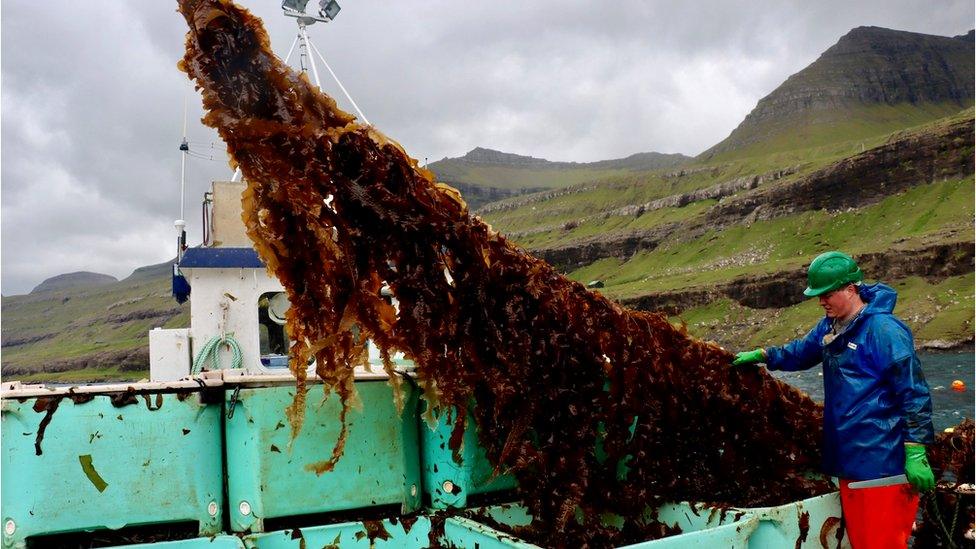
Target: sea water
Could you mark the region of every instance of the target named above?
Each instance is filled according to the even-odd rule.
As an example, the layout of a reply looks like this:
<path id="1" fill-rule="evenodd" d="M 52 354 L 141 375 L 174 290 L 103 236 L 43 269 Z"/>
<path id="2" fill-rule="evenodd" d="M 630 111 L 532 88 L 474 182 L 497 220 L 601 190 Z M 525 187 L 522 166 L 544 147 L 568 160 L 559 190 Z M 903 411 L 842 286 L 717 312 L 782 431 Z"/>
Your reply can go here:
<path id="1" fill-rule="evenodd" d="M 976 417 L 976 402 L 974 396 L 976 369 L 976 353 L 970 352 L 961 353 L 919 353 L 923 371 L 931 391 L 933 404 L 933 422 L 936 433 L 955 425 L 964 419 Z M 816 401 L 822 402 L 824 397 L 822 370 L 819 365 L 809 370 L 800 372 L 773 372 L 774 376 L 795 386 L 808 394 Z M 962 392 L 954 391 L 951 386 L 953 380 L 961 380 L 967 385 Z"/>

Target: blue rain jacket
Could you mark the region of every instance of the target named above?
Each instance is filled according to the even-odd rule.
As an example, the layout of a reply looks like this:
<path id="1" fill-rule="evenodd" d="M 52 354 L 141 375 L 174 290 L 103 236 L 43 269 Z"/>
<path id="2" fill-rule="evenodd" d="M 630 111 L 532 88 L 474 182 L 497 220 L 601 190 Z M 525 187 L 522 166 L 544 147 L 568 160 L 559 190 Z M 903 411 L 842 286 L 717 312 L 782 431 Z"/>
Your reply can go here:
<path id="1" fill-rule="evenodd" d="M 903 474 L 905 463 L 904 442 L 931 444 L 935 439 L 931 420 L 932 406 L 929 388 L 923 376 L 910 329 L 892 314 L 897 298 L 895 290 L 883 284 L 862 285 L 859 294 L 868 305 L 831 343 L 824 344 L 824 336 L 831 333 L 832 320 L 825 316 L 805 337 L 782 346 L 766 349 L 768 369 L 789 371 L 806 370 L 822 362 L 825 394 L 823 459 L 824 473 L 848 480 L 867 480 Z"/>

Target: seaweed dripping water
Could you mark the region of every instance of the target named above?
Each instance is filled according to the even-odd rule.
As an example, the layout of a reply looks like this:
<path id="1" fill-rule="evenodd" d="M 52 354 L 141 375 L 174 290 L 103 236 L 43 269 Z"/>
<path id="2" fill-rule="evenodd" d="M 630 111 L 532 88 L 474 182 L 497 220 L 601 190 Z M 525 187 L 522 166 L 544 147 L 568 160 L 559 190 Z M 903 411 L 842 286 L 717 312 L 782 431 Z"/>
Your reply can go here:
<path id="1" fill-rule="evenodd" d="M 181 67 L 201 88 L 207 113 L 203 121 L 218 130 L 248 184 L 243 199 L 246 228 L 262 259 L 289 293 L 288 331 L 293 342 L 291 367 L 300 388 L 288 413 L 294 436 L 301 427 L 307 360 L 315 357 L 318 377 L 342 400 L 341 421 L 356 402 L 353 368 L 366 362 L 366 339 L 376 342 L 392 384 L 397 382 L 390 357 L 397 350 L 416 363 L 417 380 L 432 405 L 455 408 L 455 434 L 471 419 L 477 423 L 480 441 L 498 471 L 513 472 L 534 521 L 524 534 L 553 546 L 605 546 L 662 535 L 645 511 L 664 501 L 692 500 L 741 505 L 767 505 L 787 502 L 830 490 L 829 483 L 805 475 L 819 466 L 822 409 L 805 395 L 759 370 L 731 369 L 729 352 L 692 338 L 661 315 L 627 309 L 565 277 L 471 215 L 457 190 L 439 183 L 398 145 L 374 128 L 359 123 L 322 92 L 275 57 L 259 19 L 228 0 L 180 0 L 180 8 L 190 28 Z M 310 468 L 323 474 L 342 456 L 345 427 L 329 458 Z M 625 519 L 622 531 L 609 527 L 599 518 L 609 512 Z M 379 295 L 384 286 L 397 298 L 397 309 Z"/>

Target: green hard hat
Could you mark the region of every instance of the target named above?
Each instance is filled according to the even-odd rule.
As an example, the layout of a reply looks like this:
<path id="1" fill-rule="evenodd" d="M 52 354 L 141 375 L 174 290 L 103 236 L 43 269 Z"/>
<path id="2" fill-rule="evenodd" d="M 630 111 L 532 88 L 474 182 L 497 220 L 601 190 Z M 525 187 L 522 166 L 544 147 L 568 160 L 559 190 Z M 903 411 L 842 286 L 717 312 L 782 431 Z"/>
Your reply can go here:
<path id="1" fill-rule="evenodd" d="M 839 251 L 830 251 L 817 256 L 810 265 L 808 272 L 808 286 L 803 292 L 806 297 L 816 297 L 838 289 L 850 283 L 863 281 L 863 274 L 851 257 Z"/>

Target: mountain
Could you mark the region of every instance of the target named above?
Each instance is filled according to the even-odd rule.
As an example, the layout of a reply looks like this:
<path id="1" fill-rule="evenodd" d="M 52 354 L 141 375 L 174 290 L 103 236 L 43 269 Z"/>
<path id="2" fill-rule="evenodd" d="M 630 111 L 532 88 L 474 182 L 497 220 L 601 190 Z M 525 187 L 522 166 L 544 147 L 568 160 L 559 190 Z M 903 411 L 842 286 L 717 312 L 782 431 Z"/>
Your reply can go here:
<path id="1" fill-rule="evenodd" d="M 950 115 L 974 103 L 974 32 L 954 37 L 937 36 L 873 27 L 859 27 L 850 31 L 809 66 L 792 76 L 759 102 L 740 125 L 725 139 L 700 155 L 704 159 L 799 148 L 830 142 L 840 136 L 850 139 L 887 132 Z"/>
<path id="2" fill-rule="evenodd" d="M 487 165 L 517 167 L 557 169 L 619 169 L 650 170 L 671 167 L 690 160 L 687 156 L 680 154 L 668 154 L 653 152 L 634 154 L 624 158 L 585 163 L 573 162 L 556 162 L 534 157 L 508 153 L 480 147 L 476 147 L 465 155 L 455 159 L 446 158 L 430 165 L 430 169 L 439 169 L 449 173 L 449 167 L 452 163 L 459 164 Z"/>
<path id="3" fill-rule="evenodd" d="M 692 159 L 682 154 L 667 154 L 652 152 L 634 154 L 624 158 L 585 163 L 571 162 L 555 162 L 535 157 L 503 152 L 478 146 L 460 158 L 445 158 L 426 166 L 435 173 L 438 179 L 459 189 L 471 208 L 476 208 L 486 203 L 517 195 L 631 174 L 636 172 L 668 168 L 680 165 Z"/>
<path id="4" fill-rule="evenodd" d="M 116 278 L 112 276 L 104 274 L 82 271 L 54 276 L 47 279 L 31 290 L 30 294 L 80 287 L 95 287 L 117 282 Z"/>

